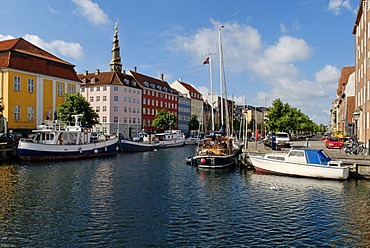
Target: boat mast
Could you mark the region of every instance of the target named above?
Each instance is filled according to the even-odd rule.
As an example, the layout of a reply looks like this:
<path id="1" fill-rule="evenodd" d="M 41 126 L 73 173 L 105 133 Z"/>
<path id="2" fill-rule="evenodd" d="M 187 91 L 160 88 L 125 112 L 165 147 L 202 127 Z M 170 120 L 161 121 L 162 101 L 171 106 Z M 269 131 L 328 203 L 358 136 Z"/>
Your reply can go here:
<path id="1" fill-rule="evenodd" d="M 211 104 L 211 110 L 212 114 L 211 112 L 212 125 L 212 129 L 211 131 L 213 132 L 215 128 L 214 125 L 214 110 L 213 93 L 213 85 L 212 68 L 212 55 L 213 54 L 209 53 L 209 58 L 210 74 L 210 82 Z"/>
<path id="2" fill-rule="evenodd" d="M 221 127 L 222 129 L 224 124 L 223 117 L 223 84 L 222 67 L 222 42 L 221 33 L 221 29 L 224 28 L 224 25 L 221 25 L 219 28 L 219 55 L 220 77 L 220 90 L 221 104 L 220 109 L 221 107 L 221 116 L 220 114 L 221 120 Z"/>

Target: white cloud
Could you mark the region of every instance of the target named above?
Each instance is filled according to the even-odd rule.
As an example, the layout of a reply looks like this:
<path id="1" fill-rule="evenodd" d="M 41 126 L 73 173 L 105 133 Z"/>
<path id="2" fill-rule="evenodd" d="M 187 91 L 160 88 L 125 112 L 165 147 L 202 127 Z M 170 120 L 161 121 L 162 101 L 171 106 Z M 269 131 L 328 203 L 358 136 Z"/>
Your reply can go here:
<path id="1" fill-rule="evenodd" d="M 60 54 L 66 57 L 72 58 L 78 60 L 84 57 L 82 46 L 78 43 L 75 43 L 67 42 L 60 40 L 55 40 L 50 42 L 46 42 L 36 35 L 25 34 L 23 38 L 28 41 L 37 46 L 53 54 Z"/>
<path id="2" fill-rule="evenodd" d="M 342 8 L 343 8 L 351 12 L 356 13 L 356 9 L 354 9 L 351 5 L 350 0 L 330 0 L 328 8 L 329 10 L 334 12 L 334 15 L 339 15 Z"/>
<path id="3" fill-rule="evenodd" d="M 0 34 L 0 40 L 4 40 L 13 39 L 16 38 L 10 35 L 4 35 Z"/>
<path id="4" fill-rule="evenodd" d="M 98 4 L 93 2 L 90 0 L 72 0 L 77 6 L 78 4 L 78 9 L 79 13 L 89 21 L 95 25 L 102 25 L 106 24 L 110 22 L 109 19 L 108 15 L 100 8 Z"/>

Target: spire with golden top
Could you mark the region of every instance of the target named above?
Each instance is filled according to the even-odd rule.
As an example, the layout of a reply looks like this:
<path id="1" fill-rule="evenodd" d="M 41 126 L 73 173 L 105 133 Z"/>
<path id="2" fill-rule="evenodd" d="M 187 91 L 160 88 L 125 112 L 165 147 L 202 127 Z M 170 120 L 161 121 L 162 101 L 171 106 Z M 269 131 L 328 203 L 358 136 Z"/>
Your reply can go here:
<path id="1" fill-rule="evenodd" d="M 120 54 L 119 40 L 118 37 L 118 24 L 116 21 L 115 28 L 114 27 L 115 31 L 113 42 L 113 47 L 111 52 L 112 54 L 112 58 L 110 62 L 110 71 L 122 72 L 122 66 Z"/>

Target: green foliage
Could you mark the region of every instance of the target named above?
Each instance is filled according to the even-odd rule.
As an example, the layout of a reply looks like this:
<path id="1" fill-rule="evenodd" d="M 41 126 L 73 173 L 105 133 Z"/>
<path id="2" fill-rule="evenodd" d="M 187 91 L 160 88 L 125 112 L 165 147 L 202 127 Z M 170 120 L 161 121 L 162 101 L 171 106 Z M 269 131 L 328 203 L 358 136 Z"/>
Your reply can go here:
<path id="1" fill-rule="evenodd" d="M 84 115 L 80 118 L 81 125 L 86 126 L 92 126 L 100 123 L 98 120 L 99 116 L 91 107 L 89 102 L 79 93 L 75 94 L 70 94 L 66 93 L 65 96 L 65 102 L 58 106 L 57 110 L 58 118 L 64 121 L 69 121 L 70 123 L 74 123 L 74 119 L 71 115 L 80 114 Z"/>
<path id="2" fill-rule="evenodd" d="M 189 130 L 198 130 L 199 128 L 200 122 L 199 124 L 198 117 L 197 115 L 192 115 L 190 120 L 189 123 Z"/>
<path id="3" fill-rule="evenodd" d="M 163 130 L 170 129 L 174 128 L 176 125 L 177 119 L 176 115 L 170 113 L 165 109 L 163 109 L 159 111 L 158 112 L 155 119 L 152 124 L 152 126 Z"/>
<path id="4" fill-rule="evenodd" d="M 280 131 L 291 132 L 308 132 L 319 131 L 320 127 L 317 125 L 298 109 L 297 108 L 293 108 L 287 103 L 284 104 L 280 99 L 275 99 L 272 104 L 272 106 L 269 110 L 266 116 L 266 126 L 269 131 L 276 132 Z"/>

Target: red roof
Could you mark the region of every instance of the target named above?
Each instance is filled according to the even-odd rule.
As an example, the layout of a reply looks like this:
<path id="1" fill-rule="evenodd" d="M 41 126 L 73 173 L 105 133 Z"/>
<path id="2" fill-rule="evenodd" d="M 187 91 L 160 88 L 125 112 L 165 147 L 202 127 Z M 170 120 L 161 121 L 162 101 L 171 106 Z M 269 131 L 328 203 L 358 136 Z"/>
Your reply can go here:
<path id="1" fill-rule="evenodd" d="M 143 83 L 146 82 L 149 84 L 154 84 L 155 88 L 155 89 L 160 90 L 155 86 L 160 86 L 162 91 L 163 88 L 171 89 L 173 94 L 177 94 L 178 92 L 174 89 L 172 89 L 170 85 L 165 81 L 163 81 L 159 79 L 147 76 L 130 70 L 131 71 L 129 71 L 140 85 L 143 88 L 149 88 Z M 166 92 L 170 93 L 172 92 L 168 91 Z"/>
<path id="2" fill-rule="evenodd" d="M 126 85 L 137 88 L 140 88 L 139 84 L 137 84 L 136 80 L 130 75 L 120 72 L 109 71 L 109 72 L 88 73 L 87 75 L 83 74 L 79 74 L 78 76 L 81 81 L 85 83 L 81 85 L 81 87 L 85 87 L 93 85 Z M 132 82 L 136 82 L 133 85 Z M 125 79 L 127 80 L 129 81 L 125 81 Z"/>
<path id="3" fill-rule="evenodd" d="M 189 92 L 193 93 L 193 94 L 190 94 L 190 97 L 193 98 L 200 100 L 202 100 L 202 94 L 197 91 L 193 86 L 187 83 L 179 81 L 179 83 L 183 85 Z M 194 93 L 196 96 L 198 96 L 198 97 L 194 97 Z"/>
<path id="4" fill-rule="evenodd" d="M 79 81 L 76 73 L 74 69 L 74 65 L 67 62 L 57 57 L 34 45 L 27 41 L 22 38 L 0 41 L 0 69 L 8 68 L 31 72 L 70 80 L 75 81 Z"/>

